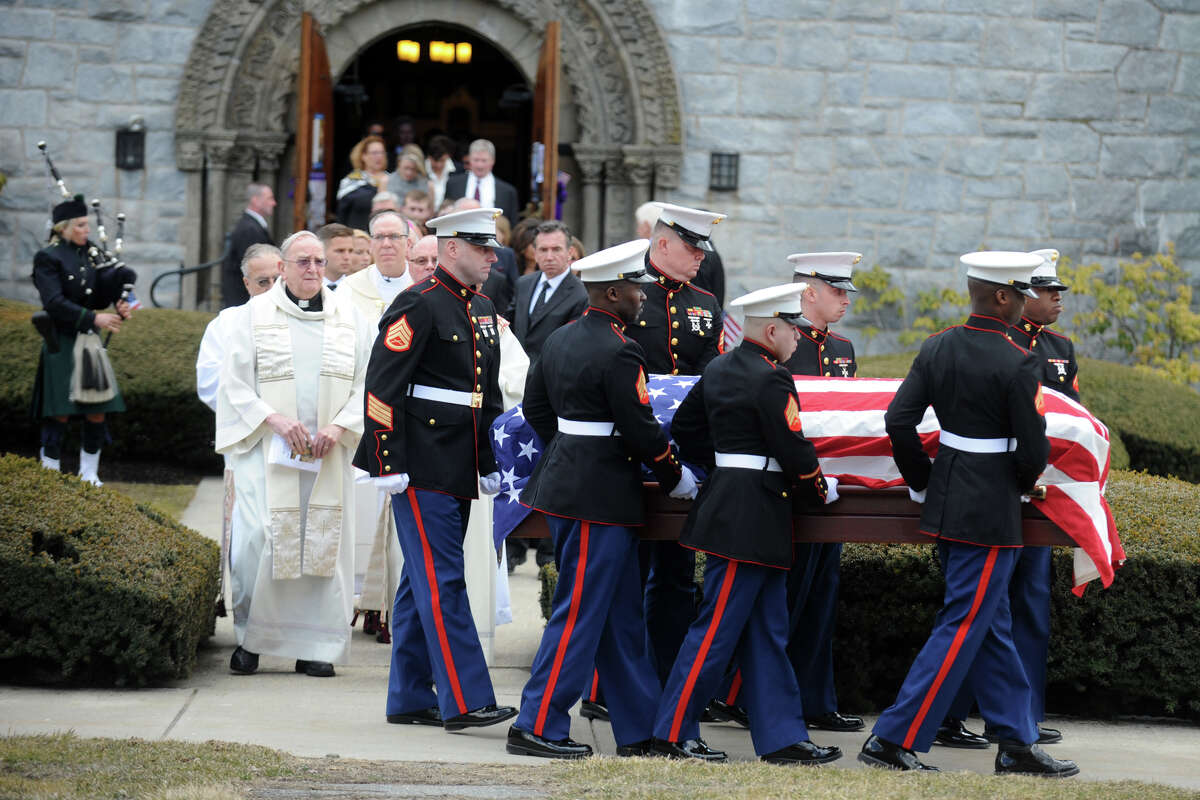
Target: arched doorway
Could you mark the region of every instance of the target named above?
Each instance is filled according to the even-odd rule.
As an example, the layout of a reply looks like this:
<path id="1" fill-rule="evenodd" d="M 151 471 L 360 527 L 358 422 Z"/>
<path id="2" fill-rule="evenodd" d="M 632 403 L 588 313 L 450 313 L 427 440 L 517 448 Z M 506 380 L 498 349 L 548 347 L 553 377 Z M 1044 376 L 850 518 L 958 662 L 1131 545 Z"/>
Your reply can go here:
<path id="1" fill-rule="evenodd" d="M 395 29 L 363 50 L 336 79 L 334 87 L 334 183 L 349 169 L 348 153 L 372 123 L 383 124 L 394 166 L 395 153 L 409 138 L 425 149 L 431 137 L 440 133 L 451 137 L 459 147 L 457 158 L 463 156 L 470 141 L 480 137 L 493 141 L 498 152 L 494 173 L 518 188 L 522 204 L 528 199 L 533 88 L 507 55 L 486 38 L 466 29 L 438 23 L 427 23 Z M 452 64 L 431 60 L 431 42 L 470 46 Z M 400 42 L 415 43 L 410 49 L 416 62 L 399 59 L 397 46 Z"/>
<path id="2" fill-rule="evenodd" d="M 177 100 L 175 141 L 177 165 L 188 176 L 188 217 L 180 232 L 190 263 L 220 256 L 226 231 L 242 207 L 241 191 L 250 179 L 274 185 L 280 201 L 274 230 L 283 231 L 289 218 L 297 108 L 296 95 L 301 18 L 307 6 L 323 32 L 331 75 L 343 76 L 352 62 L 398 26 L 440 25 L 474 32 L 506 56 L 531 86 L 535 79 L 548 8 L 531 0 L 325 0 L 309 5 L 290 0 L 214 0 L 206 21 L 192 47 Z M 644 0 L 557 0 L 551 11 L 561 20 L 563 79 L 559 108 L 559 139 L 570 153 L 559 165 L 572 176 L 569 224 L 580 233 L 589 251 L 630 236 L 634 206 L 676 187 L 683 157 L 679 90 L 665 40 Z"/>

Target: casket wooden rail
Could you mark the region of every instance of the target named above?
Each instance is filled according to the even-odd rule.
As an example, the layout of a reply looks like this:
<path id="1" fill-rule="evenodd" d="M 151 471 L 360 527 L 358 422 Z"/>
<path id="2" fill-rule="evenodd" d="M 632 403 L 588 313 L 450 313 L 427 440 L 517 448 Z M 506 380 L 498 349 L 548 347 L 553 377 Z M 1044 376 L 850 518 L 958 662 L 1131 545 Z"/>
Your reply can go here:
<path id="1" fill-rule="evenodd" d="M 831 505 L 797 512 L 794 518 L 793 539 L 800 542 L 858 542 L 929 543 L 932 538 L 918 531 L 921 506 L 910 500 L 906 489 L 867 490 L 860 487 L 839 486 L 840 500 Z M 691 503 L 666 497 L 653 482 L 645 484 L 646 525 L 640 530 L 641 538 L 651 540 L 678 540 Z M 1024 542 L 1028 545 L 1074 546 L 1074 541 L 1030 503 L 1022 505 Z M 539 538 L 550 535 L 542 513 L 533 512 L 510 534 L 519 537 Z"/>

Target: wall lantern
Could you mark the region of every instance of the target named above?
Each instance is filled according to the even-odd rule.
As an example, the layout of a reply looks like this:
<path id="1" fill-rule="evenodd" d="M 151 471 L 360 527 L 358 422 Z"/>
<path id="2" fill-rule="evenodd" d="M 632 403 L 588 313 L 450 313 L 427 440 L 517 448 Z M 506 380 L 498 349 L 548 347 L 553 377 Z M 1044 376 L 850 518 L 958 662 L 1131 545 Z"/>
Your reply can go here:
<path id="1" fill-rule="evenodd" d="M 129 126 L 116 130 L 116 165 L 119 169 L 132 171 L 144 169 L 145 135 L 144 119 L 139 116 L 134 116 L 131 120 Z"/>
<path id="2" fill-rule="evenodd" d="M 429 44 L 429 54 L 430 60 L 438 63 L 453 64 L 455 59 L 455 49 L 454 44 L 441 41 L 431 41 Z"/>
<path id="3" fill-rule="evenodd" d="M 420 43 L 412 40 L 399 40 L 397 43 L 397 58 L 401 61 L 412 63 L 418 63 L 420 59 L 421 47 Z"/>
<path id="4" fill-rule="evenodd" d="M 460 64 L 466 64 L 470 63 L 472 55 L 472 45 L 468 42 L 460 42 L 455 45 L 456 53 L 456 61 Z"/>
<path id="5" fill-rule="evenodd" d="M 717 191 L 736 191 L 738 187 L 739 154 L 735 153 L 724 153 L 712 152 L 710 163 L 710 190 Z"/>

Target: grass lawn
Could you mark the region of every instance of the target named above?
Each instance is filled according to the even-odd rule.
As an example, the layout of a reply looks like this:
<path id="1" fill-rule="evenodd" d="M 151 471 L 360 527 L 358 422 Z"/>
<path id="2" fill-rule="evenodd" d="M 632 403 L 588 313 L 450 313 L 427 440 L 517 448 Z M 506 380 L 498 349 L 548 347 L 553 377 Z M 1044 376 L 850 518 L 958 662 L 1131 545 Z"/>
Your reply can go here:
<path id="1" fill-rule="evenodd" d="M 152 505 L 178 522 L 196 492 L 197 483 L 169 484 L 117 481 L 105 481 L 105 487 L 122 493 L 139 503 Z"/>
<path id="2" fill-rule="evenodd" d="M 218 742 L 192 743 L 78 738 L 67 734 L 0 737 L 0 798 L 75 800 L 118 797 L 151 800 L 230 800 L 245 798 L 335 796 L 344 800 L 379 797 L 463 797 L 456 787 L 485 786 L 497 797 L 592 798 L 676 798 L 683 800 L 742 798 L 914 798 L 980 798 L 1058 800 L 1092 800 L 1097 797 L 1137 800 L 1172 800 L 1198 797 L 1196 792 L 1137 782 L 1048 781 L 1034 778 L 998 778 L 973 774 L 907 775 L 871 770 L 785 768 L 754 764 L 708 765 L 648 759 L 597 758 L 573 763 L 535 763 L 519 766 L 409 762 L 373 762 L 344 759 L 302 759 L 262 747 Z"/>

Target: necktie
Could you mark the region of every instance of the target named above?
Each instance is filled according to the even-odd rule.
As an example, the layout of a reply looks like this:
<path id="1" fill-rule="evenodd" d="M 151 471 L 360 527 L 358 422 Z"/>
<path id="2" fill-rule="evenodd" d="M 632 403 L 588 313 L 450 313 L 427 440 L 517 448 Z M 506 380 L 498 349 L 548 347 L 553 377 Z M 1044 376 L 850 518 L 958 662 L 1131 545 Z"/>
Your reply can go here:
<path id="1" fill-rule="evenodd" d="M 542 279 L 537 293 L 530 310 L 531 315 L 542 308 L 543 308 L 547 301 L 550 294 L 548 281 Z"/>
<path id="2" fill-rule="evenodd" d="M 480 179 L 476 178 L 475 181 L 475 186 L 474 199 L 477 201 L 481 201 L 481 183 Z"/>

